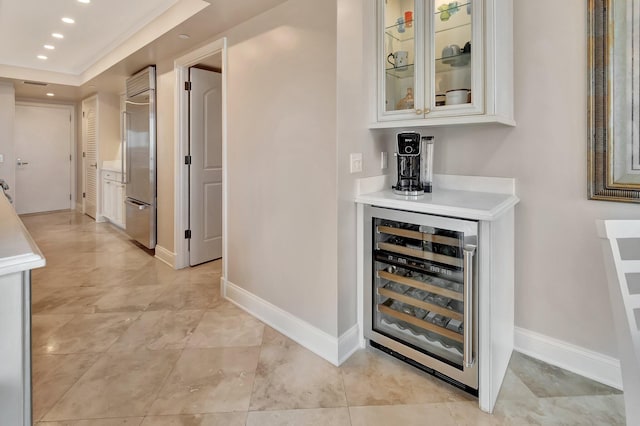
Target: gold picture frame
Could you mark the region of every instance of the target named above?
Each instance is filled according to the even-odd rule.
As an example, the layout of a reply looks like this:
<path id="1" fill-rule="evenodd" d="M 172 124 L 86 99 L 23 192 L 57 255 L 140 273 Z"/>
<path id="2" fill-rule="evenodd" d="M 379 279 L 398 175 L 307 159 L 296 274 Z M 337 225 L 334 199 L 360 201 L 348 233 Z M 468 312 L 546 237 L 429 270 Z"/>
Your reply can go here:
<path id="1" fill-rule="evenodd" d="M 638 47 L 640 35 L 640 22 L 639 17 L 640 0 L 588 0 L 588 62 L 589 81 L 588 112 L 588 146 L 588 199 L 624 202 L 640 202 L 640 122 L 638 112 L 640 104 L 639 76 L 640 72 Z"/>

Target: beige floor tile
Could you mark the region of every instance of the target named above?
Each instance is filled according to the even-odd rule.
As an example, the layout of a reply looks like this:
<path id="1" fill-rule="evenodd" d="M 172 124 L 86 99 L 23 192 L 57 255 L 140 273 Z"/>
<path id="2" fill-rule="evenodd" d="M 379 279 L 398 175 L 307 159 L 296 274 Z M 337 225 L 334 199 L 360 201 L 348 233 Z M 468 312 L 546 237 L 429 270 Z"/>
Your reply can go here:
<path id="1" fill-rule="evenodd" d="M 544 423 L 551 424 L 601 425 L 614 426 L 625 426 L 625 415 L 623 410 L 619 412 L 619 406 L 613 402 L 614 395 L 606 395 L 604 396 L 596 395 L 594 396 L 568 397 L 542 398 L 541 403 L 545 410 L 546 418 Z"/>
<path id="2" fill-rule="evenodd" d="M 32 394 L 33 412 L 33 419 L 37 421 L 52 408 L 55 404 L 99 358 L 100 354 L 72 354 L 70 355 L 34 355 L 32 359 L 32 382 L 33 390 Z"/>
<path id="3" fill-rule="evenodd" d="M 215 307 L 221 300 L 219 289 L 211 284 L 186 284 L 182 285 L 175 285 L 167 286 L 162 294 L 150 304 L 147 310 L 192 310 L 209 309 Z"/>
<path id="4" fill-rule="evenodd" d="M 38 346 L 33 346 L 33 353 L 45 353 L 60 354 L 104 352 L 126 331 L 140 314 L 136 313 L 118 313 L 114 314 L 101 314 L 77 315 L 69 322 L 52 333 L 45 339 L 38 340 Z"/>
<path id="5" fill-rule="evenodd" d="M 144 418 L 140 417 L 131 417 L 129 418 L 107 419 L 77 420 L 54 422 L 40 422 L 35 426 L 139 426 Z"/>
<path id="6" fill-rule="evenodd" d="M 500 413 L 489 414 L 482 411 L 480 409 L 477 401 L 469 401 L 465 402 L 445 403 L 450 412 L 450 415 L 457 425 L 462 426 L 499 426 L 507 424 L 506 419 Z"/>
<path id="7" fill-rule="evenodd" d="M 152 285 L 150 286 L 136 286 L 118 287 L 108 290 L 104 296 L 96 301 L 95 306 L 95 312 L 128 312 L 143 311 L 147 309 L 150 303 L 159 297 L 164 290 L 162 286 Z"/>
<path id="8" fill-rule="evenodd" d="M 538 397 L 573 396 L 596 395 L 608 395 L 621 393 L 619 391 L 610 387 L 593 381 L 578 375 L 519 353 L 514 351 L 509 365 L 509 369 L 516 374 L 521 381 Z"/>
<path id="9" fill-rule="evenodd" d="M 106 289 L 91 287 L 77 287 L 73 288 L 61 288 L 48 293 L 47 297 L 32 303 L 32 312 L 35 314 L 72 314 L 91 313 L 95 312 L 95 303 L 106 294 Z"/>
<path id="10" fill-rule="evenodd" d="M 244 411 L 248 409 L 259 353 L 259 348 L 255 347 L 245 348 L 185 349 L 168 379 L 162 388 L 148 413 L 156 415 L 165 414 L 187 414 Z"/>
<path id="11" fill-rule="evenodd" d="M 104 354 L 80 379 L 42 419 L 48 421 L 52 420 L 111 418 L 144 416 L 151 405 L 155 396 L 180 355 L 180 351 L 140 351 L 133 353 L 114 353 Z"/>
<path id="12" fill-rule="evenodd" d="M 292 410 L 276 411 L 253 411 L 248 413 L 246 426 L 315 426 L 319 425 L 334 426 L 351 426 L 348 407 L 342 408 L 303 409 Z"/>
<path id="13" fill-rule="evenodd" d="M 407 405 L 377 406 L 372 406 L 350 407 L 351 426 L 387 426 L 392 425 L 415 426 L 435 425 L 440 426 L 457 426 L 450 414 L 449 410 L 445 404 L 433 403 L 435 404 Z"/>
<path id="14" fill-rule="evenodd" d="M 76 316 L 72 314 L 68 315 L 55 315 L 44 314 L 40 315 L 32 315 L 32 324 L 31 329 L 32 347 L 38 347 L 45 346 L 47 340 L 52 334 L 72 320 Z"/>
<path id="15" fill-rule="evenodd" d="M 195 331 L 187 343 L 187 347 L 200 348 L 230 347 L 245 346 L 259 346 L 262 342 L 262 337 L 264 329 L 263 323 L 239 308 L 232 305 L 228 305 L 223 308 L 222 307 L 215 310 L 206 311 Z"/>
<path id="16" fill-rule="evenodd" d="M 184 348 L 188 340 L 198 325 L 204 313 L 201 309 L 192 311 L 151 311 L 142 313 L 138 319 L 130 326 L 110 348 L 109 352 L 133 351 L 144 348 L 151 350 L 180 349 Z"/>
<path id="17" fill-rule="evenodd" d="M 473 399 L 472 397 L 456 388 L 440 380 L 383 353 L 372 349 L 358 351 L 341 366 L 349 406 L 389 405 L 396 404 L 412 404 L 465 401 Z"/>
<path id="18" fill-rule="evenodd" d="M 524 399 L 533 399 L 538 398 L 531 391 L 511 369 L 507 369 L 500 391 L 498 398 L 503 400 Z"/>
<path id="19" fill-rule="evenodd" d="M 146 417 L 141 426 L 245 426 L 247 412 L 234 412 L 232 413 L 198 414 L 194 415 L 164 416 Z"/>
<path id="20" fill-rule="evenodd" d="M 266 326 L 264 334 L 264 338 L 251 401 L 251 410 L 282 410 L 302 408 L 322 408 L 343 407 L 347 405 L 342 379 L 338 368 L 274 330 Z"/>

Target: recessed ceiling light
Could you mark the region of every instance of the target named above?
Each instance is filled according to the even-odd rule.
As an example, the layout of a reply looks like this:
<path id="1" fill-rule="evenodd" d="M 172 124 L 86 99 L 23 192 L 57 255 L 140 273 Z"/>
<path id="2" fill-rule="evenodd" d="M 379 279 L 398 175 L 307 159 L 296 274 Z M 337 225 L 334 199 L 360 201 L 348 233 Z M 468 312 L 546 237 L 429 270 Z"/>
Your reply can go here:
<path id="1" fill-rule="evenodd" d="M 53 45 L 45 44 L 43 47 L 46 49 L 50 50 L 54 50 L 56 48 Z"/>
<path id="2" fill-rule="evenodd" d="M 62 34 L 58 33 L 51 33 L 52 37 L 59 39 L 63 39 L 65 37 Z"/>
<path id="3" fill-rule="evenodd" d="M 89 4 L 90 2 L 90 0 L 78 0 L 78 2 L 86 4 Z"/>
<path id="4" fill-rule="evenodd" d="M 177 36 L 181 39 L 188 39 L 191 37 L 187 34 L 180 34 Z"/>
<path id="5" fill-rule="evenodd" d="M 46 93 L 46 96 L 52 97 L 56 95 L 53 93 Z"/>
<path id="6" fill-rule="evenodd" d="M 64 17 L 61 19 L 64 23 L 71 24 L 75 23 L 75 20 L 71 18 L 67 17 Z"/>
<path id="7" fill-rule="evenodd" d="M 37 58 L 43 60 L 49 59 L 48 58 L 48 57 L 44 55 L 37 55 Z"/>

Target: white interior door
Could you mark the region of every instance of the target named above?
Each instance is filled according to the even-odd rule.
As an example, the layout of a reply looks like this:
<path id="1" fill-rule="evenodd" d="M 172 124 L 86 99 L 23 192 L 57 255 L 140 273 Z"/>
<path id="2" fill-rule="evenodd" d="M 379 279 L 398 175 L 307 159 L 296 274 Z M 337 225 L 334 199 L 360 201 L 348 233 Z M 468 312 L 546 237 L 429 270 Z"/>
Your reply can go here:
<path id="1" fill-rule="evenodd" d="M 97 212 L 97 196 L 98 176 L 97 165 L 98 161 L 97 154 L 97 99 L 95 96 L 82 102 L 82 111 L 83 159 L 83 212 L 91 217 L 95 219 Z"/>
<path id="2" fill-rule="evenodd" d="M 191 85 L 190 98 L 190 153 L 191 157 L 190 176 L 190 201 L 189 214 L 191 237 L 189 244 L 189 262 L 191 266 L 222 257 L 222 92 L 222 81 L 220 73 L 194 68 L 189 69 Z"/>
<path id="3" fill-rule="evenodd" d="M 71 169 L 72 165 L 71 156 L 73 141 L 71 122 L 72 109 L 67 107 L 39 105 L 23 105 L 17 104 L 15 110 L 15 137 L 16 171 L 15 206 L 17 213 L 22 214 L 69 209 L 72 208 Z"/>

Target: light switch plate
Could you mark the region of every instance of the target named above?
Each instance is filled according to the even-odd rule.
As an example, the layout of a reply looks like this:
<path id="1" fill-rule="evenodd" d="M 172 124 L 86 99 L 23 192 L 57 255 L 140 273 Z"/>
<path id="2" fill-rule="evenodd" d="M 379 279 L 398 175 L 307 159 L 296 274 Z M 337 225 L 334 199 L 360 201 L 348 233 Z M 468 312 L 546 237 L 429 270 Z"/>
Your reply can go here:
<path id="1" fill-rule="evenodd" d="M 357 173 L 362 172 L 362 153 L 351 153 L 350 156 L 350 173 Z"/>

